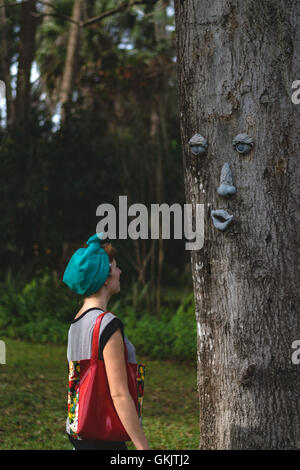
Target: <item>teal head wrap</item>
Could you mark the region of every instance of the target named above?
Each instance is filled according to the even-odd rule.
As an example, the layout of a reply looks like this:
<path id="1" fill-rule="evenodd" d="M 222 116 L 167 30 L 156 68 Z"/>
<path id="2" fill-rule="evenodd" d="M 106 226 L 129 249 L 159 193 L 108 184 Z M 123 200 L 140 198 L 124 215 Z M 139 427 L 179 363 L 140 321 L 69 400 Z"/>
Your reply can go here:
<path id="1" fill-rule="evenodd" d="M 96 234 L 90 237 L 87 242 L 87 248 L 80 248 L 74 253 L 69 262 L 63 276 L 63 282 L 78 294 L 83 294 L 88 296 L 98 291 L 107 279 L 110 269 L 109 256 L 101 246 L 100 238 L 104 235 L 102 231 L 99 235 Z"/>

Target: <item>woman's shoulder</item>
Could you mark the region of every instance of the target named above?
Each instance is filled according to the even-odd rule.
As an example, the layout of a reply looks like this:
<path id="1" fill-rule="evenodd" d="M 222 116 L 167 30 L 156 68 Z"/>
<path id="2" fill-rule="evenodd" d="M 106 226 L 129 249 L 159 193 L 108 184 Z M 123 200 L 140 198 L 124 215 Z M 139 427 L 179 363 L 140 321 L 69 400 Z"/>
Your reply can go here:
<path id="1" fill-rule="evenodd" d="M 118 324 L 119 326 L 119 327 L 123 328 L 123 325 L 117 314 L 109 311 L 103 316 L 101 323 L 100 329 L 100 333 L 109 325 L 113 323 L 114 324 Z"/>
<path id="2" fill-rule="evenodd" d="M 104 316 L 102 320 L 100 328 L 99 337 L 100 342 L 99 345 L 99 359 L 103 359 L 103 351 L 104 347 L 113 334 L 119 329 L 121 332 L 124 341 L 125 339 L 124 332 L 124 328 L 122 323 L 118 316 L 111 312 L 107 312 Z"/>

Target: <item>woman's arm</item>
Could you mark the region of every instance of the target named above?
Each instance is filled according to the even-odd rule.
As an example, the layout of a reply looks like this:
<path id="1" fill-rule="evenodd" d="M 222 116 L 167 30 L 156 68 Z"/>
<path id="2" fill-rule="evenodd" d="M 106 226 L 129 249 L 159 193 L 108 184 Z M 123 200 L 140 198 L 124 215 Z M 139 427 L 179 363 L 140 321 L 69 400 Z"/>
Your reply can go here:
<path id="1" fill-rule="evenodd" d="M 127 370 L 126 367 L 124 351 L 124 344 L 121 332 L 118 328 L 106 344 L 103 350 L 103 354 L 110 391 L 116 411 L 127 433 L 131 439 L 137 450 L 149 450 L 149 446 L 143 430 L 140 425 L 135 405 L 128 388 Z"/>

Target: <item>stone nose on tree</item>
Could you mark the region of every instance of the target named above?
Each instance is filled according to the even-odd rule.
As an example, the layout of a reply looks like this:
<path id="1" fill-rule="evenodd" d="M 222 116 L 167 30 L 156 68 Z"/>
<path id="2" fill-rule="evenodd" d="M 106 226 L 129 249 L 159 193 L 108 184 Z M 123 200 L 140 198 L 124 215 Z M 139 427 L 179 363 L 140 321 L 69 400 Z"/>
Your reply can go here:
<path id="1" fill-rule="evenodd" d="M 230 167 L 228 163 L 224 163 L 224 164 L 221 171 L 220 184 L 217 191 L 219 195 L 223 197 L 227 197 L 236 193 L 236 189 L 233 183 L 232 173 Z"/>

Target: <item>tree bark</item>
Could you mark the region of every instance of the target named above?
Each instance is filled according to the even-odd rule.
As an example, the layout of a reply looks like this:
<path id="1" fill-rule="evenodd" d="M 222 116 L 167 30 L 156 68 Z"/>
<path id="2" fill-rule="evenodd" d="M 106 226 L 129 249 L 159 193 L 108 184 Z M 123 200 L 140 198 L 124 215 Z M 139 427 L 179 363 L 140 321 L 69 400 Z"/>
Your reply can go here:
<path id="1" fill-rule="evenodd" d="M 189 1 L 175 0 L 175 11 L 177 46 L 177 63 L 186 203 L 205 203 L 205 237 L 203 249 L 191 253 L 198 334 L 198 382 L 200 413 L 200 449 L 300 449 L 300 366 L 292 363 L 292 342 L 300 338 L 298 246 L 299 234 L 299 189 L 298 164 L 300 145 L 298 130 L 300 108 L 291 102 L 292 81 L 300 78 L 300 3 L 295 0 L 251 0 Z M 221 168 L 225 162 L 230 163 L 237 192 L 227 200 L 217 194 Z M 224 209 L 234 216 L 234 220 L 224 233 L 212 226 L 211 209 Z M 232 145 L 233 137 L 244 132 L 254 139 L 254 147 L 248 155 L 239 155 Z M 208 139 L 208 152 L 203 156 L 193 156 L 187 142 L 196 132 Z"/>

